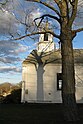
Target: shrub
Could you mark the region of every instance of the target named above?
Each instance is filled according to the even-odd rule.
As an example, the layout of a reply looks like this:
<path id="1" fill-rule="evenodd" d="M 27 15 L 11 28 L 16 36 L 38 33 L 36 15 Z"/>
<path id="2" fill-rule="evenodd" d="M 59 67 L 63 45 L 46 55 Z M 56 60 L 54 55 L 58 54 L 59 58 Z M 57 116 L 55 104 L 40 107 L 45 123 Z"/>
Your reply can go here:
<path id="1" fill-rule="evenodd" d="M 15 89 L 17 90 L 13 90 L 10 95 L 6 96 L 2 102 L 3 103 L 20 103 L 21 101 L 21 89 Z"/>

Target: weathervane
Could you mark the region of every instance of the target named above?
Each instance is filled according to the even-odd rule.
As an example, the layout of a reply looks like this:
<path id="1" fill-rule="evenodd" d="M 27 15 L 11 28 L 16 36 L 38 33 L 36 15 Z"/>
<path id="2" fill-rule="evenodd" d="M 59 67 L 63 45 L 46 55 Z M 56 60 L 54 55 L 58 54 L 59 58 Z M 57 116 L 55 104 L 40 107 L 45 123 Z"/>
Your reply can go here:
<path id="1" fill-rule="evenodd" d="M 47 31 L 49 26 L 48 20 L 48 17 L 46 17 L 46 21 L 45 28 Z"/>

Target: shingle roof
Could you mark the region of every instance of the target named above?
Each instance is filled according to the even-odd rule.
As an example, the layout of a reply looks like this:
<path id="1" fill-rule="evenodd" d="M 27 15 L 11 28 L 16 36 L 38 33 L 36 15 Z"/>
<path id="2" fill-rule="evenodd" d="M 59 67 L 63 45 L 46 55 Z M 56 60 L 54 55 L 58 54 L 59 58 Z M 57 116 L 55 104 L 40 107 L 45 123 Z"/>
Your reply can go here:
<path id="1" fill-rule="evenodd" d="M 45 53 L 41 52 L 43 53 L 38 53 L 37 50 L 33 50 L 29 55 L 23 62 L 23 64 L 26 63 L 37 63 L 38 61 L 37 60 L 41 59 L 41 61 L 45 63 L 45 62 L 50 63 L 59 63 L 57 64 L 61 63 L 61 49 L 60 51 L 59 49 L 48 53 Z M 76 49 L 72 50 L 74 51 L 74 62 L 77 63 L 83 63 L 83 49 Z"/>

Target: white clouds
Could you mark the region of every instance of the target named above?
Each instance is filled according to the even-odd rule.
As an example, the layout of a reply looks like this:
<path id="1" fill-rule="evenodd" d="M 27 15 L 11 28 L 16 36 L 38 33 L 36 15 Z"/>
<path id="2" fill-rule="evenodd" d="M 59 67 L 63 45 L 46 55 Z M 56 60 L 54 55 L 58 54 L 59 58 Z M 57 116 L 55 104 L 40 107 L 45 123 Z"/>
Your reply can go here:
<path id="1" fill-rule="evenodd" d="M 0 65 L 0 73 L 4 73 L 15 72 L 16 74 L 16 72 L 20 73 L 21 71 L 21 69 L 19 68 L 14 67 L 16 66 L 7 66 L 1 67 Z"/>
<path id="2" fill-rule="evenodd" d="M 1 10 L 0 11 L 0 34 L 4 34 L 2 35 L 6 34 L 13 33 L 15 34 L 18 27 L 18 21 L 16 20 L 14 15 L 9 13 L 9 12 L 4 9 L 3 9 Z"/>
<path id="3" fill-rule="evenodd" d="M 35 9 L 34 5 L 32 10 L 31 6 L 31 3 L 29 4 L 30 6 L 27 7 L 28 3 L 24 4 L 24 0 L 8 0 L 8 3 L 6 5 L 2 6 L 0 6 L 1 7 L 0 10 L 0 37 L 1 35 L 3 39 L 4 35 L 8 40 L 9 35 L 12 34 L 11 36 L 18 36 L 17 33 L 17 32 L 21 32 L 18 34 L 22 35 L 20 34 L 24 35 L 25 31 L 25 26 L 23 27 L 24 26 L 20 23 L 23 22 L 24 24 L 26 15 L 27 12 L 27 17 L 26 24 L 29 24 L 29 21 L 28 14 L 30 14 L 30 22 L 32 22 L 34 18 L 39 16 L 40 14 L 39 10 L 37 9 Z M 13 73 L 15 77 L 15 74 L 20 73 L 21 73 L 21 67 L 22 59 L 26 57 L 23 56 L 26 55 L 27 57 L 27 53 L 31 51 L 30 50 L 31 48 L 25 45 L 21 44 L 17 42 L 1 40 L 1 37 L 0 40 L 0 71 L 1 77 L 3 73 L 4 75 L 8 74 L 12 74 Z"/>
<path id="4" fill-rule="evenodd" d="M 42 13 L 41 13 L 39 8 L 31 13 L 32 15 L 33 20 L 36 18 L 40 17 Z"/>
<path id="5" fill-rule="evenodd" d="M 26 46 L 21 45 L 23 44 L 18 44 L 18 48 L 16 49 L 15 49 L 14 53 L 17 54 L 17 55 L 27 51 L 28 49 L 28 47 Z"/>
<path id="6" fill-rule="evenodd" d="M 31 2 L 31 3 L 26 2 L 23 0 L 11 0 L 9 1 L 8 1 L 6 5 L 2 6 L 2 9 L 0 11 L 0 35 L 8 35 L 12 34 L 14 37 L 17 36 L 18 36 L 18 32 L 20 32 L 20 34 L 23 34 L 23 30 L 18 29 L 20 28 L 20 26 L 22 27 L 23 25 L 25 29 L 24 33 L 25 33 L 27 28 L 29 31 L 32 31 L 34 28 L 33 20 L 41 15 L 40 9 L 38 9 L 36 5 Z M 30 30 L 29 26 L 30 28 L 31 26 L 32 30 Z M 24 23 L 26 23 L 25 27 L 24 24 Z"/>
<path id="7" fill-rule="evenodd" d="M 24 46 L 19 43 L 11 41 L 6 41 L 2 40 L 1 42 L 0 40 L 0 56 L 5 56 L 14 55 L 12 56 L 17 55 L 19 55 L 20 53 L 27 52 L 25 51 L 29 48 L 26 46 Z"/>
<path id="8" fill-rule="evenodd" d="M 17 62 L 20 62 L 22 60 L 18 57 L 9 56 L 5 57 L 0 57 L 0 62 L 7 64 L 8 63 L 12 64 L 13 62 L 13 64 Z"/>
<path id="9" fill-rule="evenodd" d="M 21 70 L 21 66 L 20 68 L 22 60 L 22 59 L 21 55 L 25 53 L 26 53 L 26 52 L 28 49 L 28 47 L 16 42 L 10 41 L 6 41 L 2 40 L 4 41 L 0 41 L 0 65 L 1 63 L 0 68 L 0 73 L 12 73 L 10 72 L 14 73 L 12 72 L 17 73 L 19 72 L 20 74 Z M 14 65 L 16 66 L 13 66 Z"/>

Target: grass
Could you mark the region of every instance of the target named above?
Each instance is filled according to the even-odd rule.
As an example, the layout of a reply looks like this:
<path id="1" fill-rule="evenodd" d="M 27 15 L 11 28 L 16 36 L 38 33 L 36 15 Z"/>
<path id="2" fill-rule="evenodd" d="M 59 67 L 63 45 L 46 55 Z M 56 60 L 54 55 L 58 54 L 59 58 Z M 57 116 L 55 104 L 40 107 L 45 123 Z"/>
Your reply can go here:
<path id="1" fill-rule="evenodd" d="M 0 124 L 65 124 L 63 123 L 67 124 L 69 123 L 65 122 L 64 123 L 62 111 L 62 107 L 61 104 L 42 104 L 44 105 L 40 104 L 0 104 Z M 79 114 L 81 120 L 80 120 L 79 124 L 83 124 L 83 104 L 79 104 L 78 106 Z"/>

